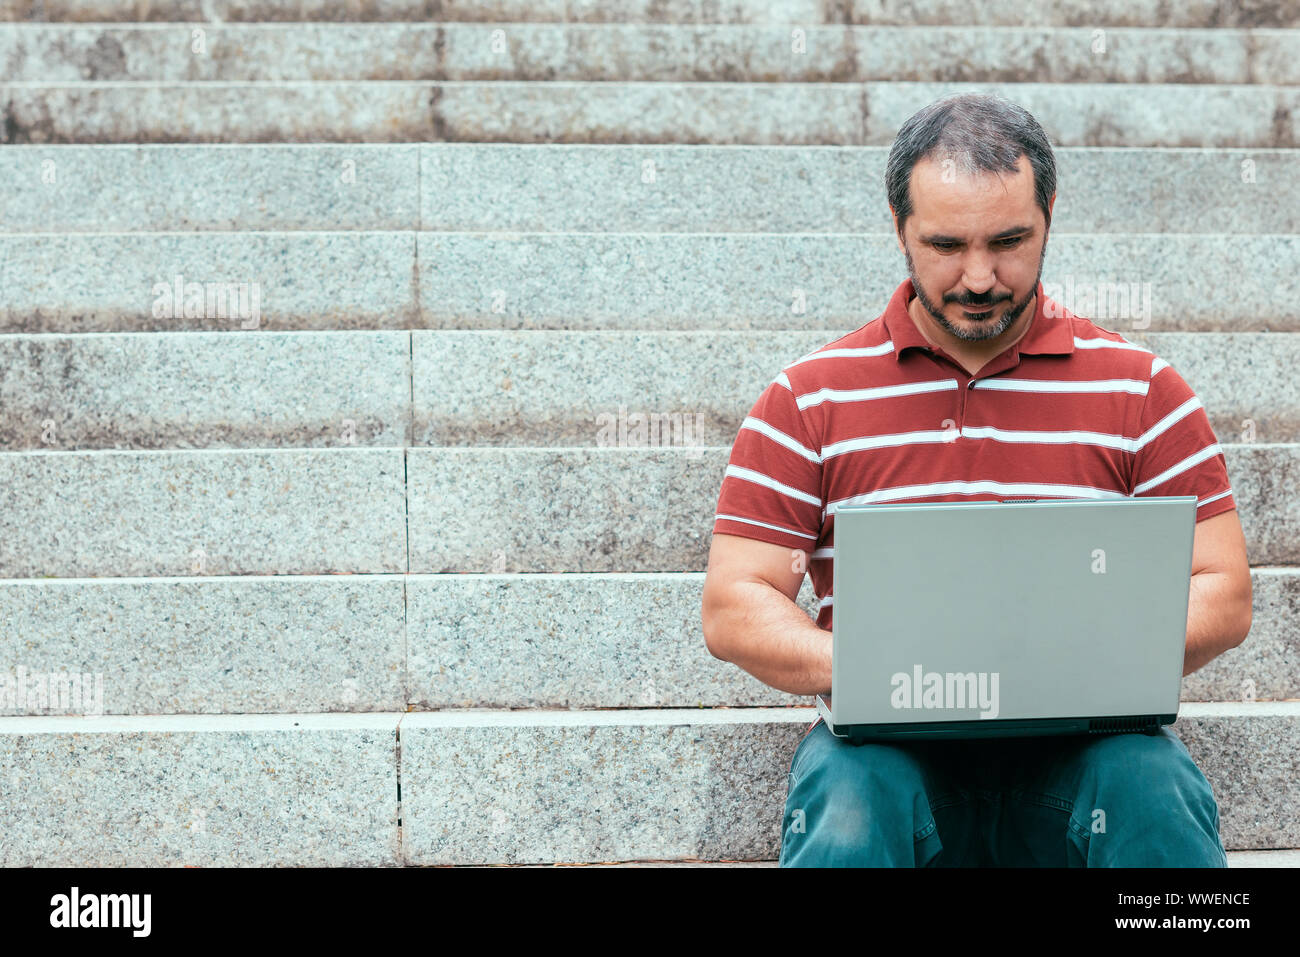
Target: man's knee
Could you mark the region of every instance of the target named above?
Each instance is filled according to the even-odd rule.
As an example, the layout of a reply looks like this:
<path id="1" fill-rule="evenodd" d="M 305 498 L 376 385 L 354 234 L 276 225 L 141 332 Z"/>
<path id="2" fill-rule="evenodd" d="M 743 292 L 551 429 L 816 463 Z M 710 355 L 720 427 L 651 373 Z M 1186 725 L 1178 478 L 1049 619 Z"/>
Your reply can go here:
<path id="1" fill-rule="evenodd" d="M 914 844 L 935 831 L 929 808 L 923 771 L 917 758 L 899 746 L 870 743 L 855 746 L 833 736 L 821 725 L 809 734 L 819 736 L 805 741 L 792 762 L 784 825 L 783 861 L 791 844 L 803 851 L 815 852 L 819 860 L 845 862 L 912 863 Z"/>
<path id="2" fill-rule="evenodd" d="M 1113 801 L 1196 810 L 1207 810 L 1214 807 L 1213 793 L 1209 783 L 1182 743 L 1172 732 L 1162 728 L 1157 734 L 1137 733 L 1119 734 L 1097 739 L 1087 751 L 1088 771 L 1096 781 L 1099 795 Z"/>
<path id="3" fill-rule="evenodd" d="M 926 789 L 922 764 L 916 754 L 900 745 L 867 743 L 855 745 L 832 735 L 824 724 L 819 724 L 809 735 L 790 764 L 790 773 L 796 781 L 815 781 L 819 788 L 847 802 L 862 801 L 866 798 L 909 797 Z"/>
<path id="4" fill-rule="evenodd" d="M 1091 741 L 1084 754 L 1083 778 L 1074 809 L 1072 827 L 1079 838 L 1092 845 L 1094 852 L 1107 845 L 1133 866 L 1156 866 L 1181 860 L 1213 867 L 1223 854 L 1218 832 L 1220 816 L 1211 786 L 1182 743 L 1171 731 L 1163 728 L 1156 734 L 1119 734 Z"/>

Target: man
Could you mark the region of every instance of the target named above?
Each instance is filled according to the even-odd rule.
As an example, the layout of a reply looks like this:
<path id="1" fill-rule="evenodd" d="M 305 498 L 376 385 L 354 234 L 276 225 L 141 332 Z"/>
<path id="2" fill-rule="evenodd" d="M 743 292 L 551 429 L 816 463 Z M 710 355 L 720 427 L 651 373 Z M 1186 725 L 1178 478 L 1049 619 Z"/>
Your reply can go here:
<path id="1" fill-rule="evenodd" d="M 1251 584 L 1245 546 L 1223 456 L 1202 407 L 1182 377 L 1159 357 L 1047 299 L 1040 280 L 1056 185 L 1054 156 L 1046 135 L 1030 114 L 1002 98 L 960 94 L 931 104 L 904 124 L 889 155 L 885 180 L 894 226 L 909 272 L 881 317 L 787 366 L 764 391 L 739 431 L 720 493 L 701 611 L 707 648 L 773 687 L 797 695 L 830 694 L 834 509 L 837 502 L 871 491 L 874 501 L 998 501 L 1008 497 L 1076 498 L 1116 491 L 1129 495 L 1194 495 L 1198 498 L 1184 675 L 1244 640 L 1251 623 Z M 796 750 L 790 766 L 781 851 L 781 866 L 838 865 L 1227 866 L 1210 785 L 1173 732 L 853 745 L 832 735 L 819 718 Z M 794 604 L 806 568 L 821 601 L 816 624 Z M 979 542 L 953 542 L 970 556 L 970 572 L 998 588 L 998 569 L 981 562 Z M 944 582 L 935 580 L 926 591 L 942 601 Z"/>

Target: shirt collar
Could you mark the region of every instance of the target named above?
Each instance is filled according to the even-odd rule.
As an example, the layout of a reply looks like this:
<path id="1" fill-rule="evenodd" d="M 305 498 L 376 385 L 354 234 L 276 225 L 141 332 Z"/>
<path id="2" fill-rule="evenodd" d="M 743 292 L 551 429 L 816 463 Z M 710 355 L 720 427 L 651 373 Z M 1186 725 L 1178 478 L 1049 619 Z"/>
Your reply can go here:
<path id="1" fill-rule="evenodd" d="M 1074 350 L 1074 335 L 1071 314 L 1061 306 L 1046 297 L 1040 280 L 1036 288 L 1036 306 L 1030 327 L 1020 341 L 1009 348 L 1019 354 L 1072 354 Z M 883 315 L 883 321 L 893 345 L 896 358 L 900 361 L 905 350 L 916 346 L 933 354 L 933 348 L 916 327 L 907 307 L 910 300 L 915 294 L 912 281 L 909 277 L 901 283 L 893 295 Z"/>

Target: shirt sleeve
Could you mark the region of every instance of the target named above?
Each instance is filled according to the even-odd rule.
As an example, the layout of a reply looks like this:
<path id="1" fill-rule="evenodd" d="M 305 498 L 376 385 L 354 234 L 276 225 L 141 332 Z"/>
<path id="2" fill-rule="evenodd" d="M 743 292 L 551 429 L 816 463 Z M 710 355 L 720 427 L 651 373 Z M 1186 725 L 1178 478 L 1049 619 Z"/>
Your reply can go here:
<path id="1" fill-rule="evenodd" d="M 1197 522 L 1236 508 L 1224 456 L 1201 402 L 1181 375 L 1161 358 L 1154 357 L 1148 391 L 1141 416 L 1133 479 L 1133 496 L 1170 496 L 1195 495 L 1198 499 L 1196 517 Z"/>
<path id="2" fill-rule="evenodd" d="M 766 388 L 743 422 L 734 443 L 720 491 L 713 532 L 740 536 L 811 552 L 822 533 L 822 467 L 820 447 L 810 440 L 804 419 L 784 373 Z"/>

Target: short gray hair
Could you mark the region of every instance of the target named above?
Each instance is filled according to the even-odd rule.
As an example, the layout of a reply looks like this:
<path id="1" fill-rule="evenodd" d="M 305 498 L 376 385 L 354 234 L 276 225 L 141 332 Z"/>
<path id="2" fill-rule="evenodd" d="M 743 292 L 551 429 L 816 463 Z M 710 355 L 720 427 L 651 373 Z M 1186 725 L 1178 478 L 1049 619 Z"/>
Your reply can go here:
<path id="1" fill-rule="evenodd" d="M 1044 129 L 1026 109 L 1002 97 L 988 94 L 966 93 L 943 97 L 911 116 L 901 127 L 888 155 L 885 177 L 888 200 L 896 216 L 899 234 L 913 209 L 908 186 L 915 163 L 939 153 L 953 160 L 964 173 L 972 174 L 983 172 L 1015 172 L 1018 157 L 1025 155 L 1033 172 L 1036 201 L 1049 227 L 1051 220 L 1050 200 L 1056 189 L 1056 168 L 1053 150 Z"/>

